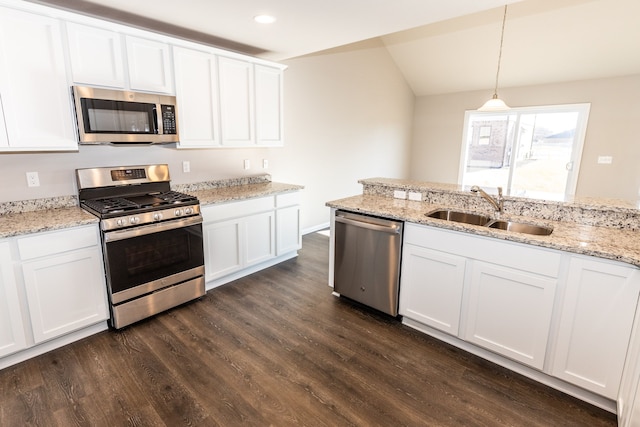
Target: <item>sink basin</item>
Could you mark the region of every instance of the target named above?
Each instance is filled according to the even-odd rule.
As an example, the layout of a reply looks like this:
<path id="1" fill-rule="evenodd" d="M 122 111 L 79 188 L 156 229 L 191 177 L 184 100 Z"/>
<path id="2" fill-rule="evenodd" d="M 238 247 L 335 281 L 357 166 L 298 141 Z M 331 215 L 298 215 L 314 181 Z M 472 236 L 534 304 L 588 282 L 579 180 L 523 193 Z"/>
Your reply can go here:
<path id="1" fill-rule="evenodd" d="M 463 223 L 467 224 L 484 226 L 489 222 L 491 218 L 484 215 L 464 212 L 445 209 L 440 210 L 436 210 L 425 215 L 431 218 Z"/>
<path id="2" fill-rule="evenodd" d="M 494 220 L 486 225 L 490 228 L 534 235 L 542 235 L 544 236 L 552 234 L 553 228 L 538 225 L 516 222 L 505 220 Z"/>

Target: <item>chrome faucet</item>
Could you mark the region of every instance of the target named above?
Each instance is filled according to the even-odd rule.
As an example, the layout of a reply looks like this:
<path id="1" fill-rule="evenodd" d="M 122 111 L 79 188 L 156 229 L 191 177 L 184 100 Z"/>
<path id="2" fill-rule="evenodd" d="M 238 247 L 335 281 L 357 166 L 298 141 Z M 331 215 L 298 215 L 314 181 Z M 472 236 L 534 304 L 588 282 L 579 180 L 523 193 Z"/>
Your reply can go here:
<path id="1" fill-rule="evenodd" d="M 495 210 L 498 214 L 502 214 L 503 210 L 504 201 L 502 193 L 502 187 L 497 187 L 498 192 L 497 199 L 491 196 L 478 186 L 475 185 L 471 187 L 470 191 L 479 194 L 494 206 Z"/>

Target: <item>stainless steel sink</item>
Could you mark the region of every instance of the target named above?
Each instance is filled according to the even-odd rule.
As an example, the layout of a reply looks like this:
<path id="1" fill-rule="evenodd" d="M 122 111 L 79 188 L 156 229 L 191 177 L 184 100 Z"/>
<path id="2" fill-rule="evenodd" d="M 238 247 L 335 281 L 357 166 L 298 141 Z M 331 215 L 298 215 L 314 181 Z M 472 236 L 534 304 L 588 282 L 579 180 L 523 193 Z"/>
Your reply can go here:
<path id="1" fill-rule="evenodd" d="M 545 236 L 552 234 L 553 228 L 544 226 L 520 222 L 498 219 L 491 220 L 491 217 L 485 215 L 447 209 L 438 209 L 426 214 L 427 217 L 437 219 L 468 224 L 472 225 L 485 226 L 489 228 L 520 233 Z"/>
<path id="2" fill-rule="evenodd" d="M 490 228 L 503 230 L 527 234 L 536 235 L 542 235 L 544 236 L 552 234 L 553 229 L 549 227 L 525 223 L 511 221 L 505 220 L 494 220 L 486 225 Z"/>
<path id="3" fill-rule="evenodd" d="M 484 215 L 465 212 L 457 211 L 447 209 L 437 210 L 426 214 L 427 217 L 444 220 L 482 226 L 487 224 L 491 219 L 490 217 Z"/>

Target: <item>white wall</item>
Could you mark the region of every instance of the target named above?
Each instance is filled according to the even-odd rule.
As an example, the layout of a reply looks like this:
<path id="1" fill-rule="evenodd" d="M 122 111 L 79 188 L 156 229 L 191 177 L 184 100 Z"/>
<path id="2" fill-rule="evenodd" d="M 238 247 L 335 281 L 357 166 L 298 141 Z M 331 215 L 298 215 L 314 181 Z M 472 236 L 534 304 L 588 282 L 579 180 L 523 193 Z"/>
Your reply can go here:
<path id="1" fill-rule="evenodd" d="M 302 226 L 306 231 L 328 223 L 328 209 L 323 205 L 326 201 L 362 192 L 357 179 L 375 176 L 407 176 L 413 102 L 414 97 L 384 48 L 376 44 L 365 44 L 288 61 L 285 76 L 285 146 L 281 148 L 180 150 L 167 146 L 139 147 L 81 146 L 78 152 L 56 153 L 0 153 L 0 202 L 43 198 L 76 194 L 74 170 L 78 168 L 102 166 L 168 163 L 173 183 L 188 183 L 270 172 L 274 181 L 305 185 L 302 212 Z M 27 188 L 25 173 L 31 171 L 39 172 L 41 187 Z M 191 161 L 191 173 L 182 172 L 182 160 Z M 247 172 L 243 168 L 243 159 L 250 159 L 252 167 Z M 269 159 L 269 169 L 262 169 L 262 159 Z"/>
<path id="2" fill-rule="evenodd" d="M 634 202 L 639 198 L 640 184 L 640 147 L 636 125 L 640 119 L 640 75 L 622 77 L 500 89 L 500 97 L 512 107 L 580 103 L 591 103 L 591 108 L 576 192 L 576 196 L 618 198 Z M 457 183 L 465 110 L 477 109 L 490 95 L 490 91 L 475 91 L 451 94 L 417 97 L 414 118 L 414 136 L 411 159 L 411 179 L 450 183 Z M 613 164 L 597 164 L 597 156 L 613 156 Z"/>

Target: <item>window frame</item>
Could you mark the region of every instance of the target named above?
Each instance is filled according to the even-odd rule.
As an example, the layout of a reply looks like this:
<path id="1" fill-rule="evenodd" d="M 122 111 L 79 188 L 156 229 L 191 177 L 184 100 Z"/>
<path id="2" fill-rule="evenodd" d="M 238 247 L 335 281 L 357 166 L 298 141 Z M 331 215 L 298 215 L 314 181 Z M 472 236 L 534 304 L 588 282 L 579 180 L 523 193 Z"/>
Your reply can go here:
<path id="1" fill-rule="evenodd" d="M 475 110 L 466 110 L 464 118 L 458 175 L 458 185 L 463 185 L 466 168 L 469 152 L 467 145 L 470 130 L 469 121 L 472 116 L 494 116 L 502 114 L 517 114 L 514 122 L 517 127 L 520 120 L 520 115 L 527 114 L 550 114 L 555 113 L 578 112 L 578 119 L 576 125 L 574 140 L 574 144 L 571 155 L 572 171 L 569 175 L 565 186 L 565 190 L 561 199 L 564 200 L 575 195 L 581 164 L 582 156 L 590 111 L 591 103 L 575 103 L 573 104 L 566 104 L 520 107 L 516 107 L 504 112 L 482 112 Z M 511 169 L 513 163 L 511 161 L 509 175 L 511 177 L 513 173 Z M 505 189 L 505 194 L 509 194 L 511 189 Z M 510 143 L 514 143 L 513 139 Z"/>

